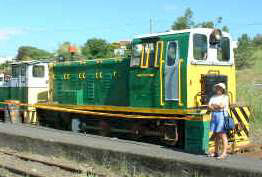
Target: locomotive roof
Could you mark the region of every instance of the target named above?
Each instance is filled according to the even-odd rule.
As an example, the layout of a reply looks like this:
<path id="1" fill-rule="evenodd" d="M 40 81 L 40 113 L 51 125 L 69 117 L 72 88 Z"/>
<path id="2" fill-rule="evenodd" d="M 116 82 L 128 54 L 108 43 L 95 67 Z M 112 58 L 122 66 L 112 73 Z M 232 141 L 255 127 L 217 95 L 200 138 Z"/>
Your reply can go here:
<path id="1" fill-rule="evenodd" d="M 176 34 L 185 33 L 192 33 L 190 32 L 197 33 L 207 33 L 207 34 L 212 32 L 215 29 L 211 28 L 192 28 L 192 29 L 176 30 L 171 30 L 166 32 L 152 33 L 140 35 L 138 35 L 134 38 L 137 39 L 146 38 L 150 38 L 166 35 Z M 230 35 L 226 32 L 222 32 L 224 36 L 228 36 Z"/>
<path id="2" fill-rule="evenodd" d="M 45 60 L 33 60 L 29 61 L 19 61 L 11 63 L 12 65 L 23 64 L 30 64 L 28 65 L 33 64 L 44 63 L 48 63 L 51 61 Z"/>

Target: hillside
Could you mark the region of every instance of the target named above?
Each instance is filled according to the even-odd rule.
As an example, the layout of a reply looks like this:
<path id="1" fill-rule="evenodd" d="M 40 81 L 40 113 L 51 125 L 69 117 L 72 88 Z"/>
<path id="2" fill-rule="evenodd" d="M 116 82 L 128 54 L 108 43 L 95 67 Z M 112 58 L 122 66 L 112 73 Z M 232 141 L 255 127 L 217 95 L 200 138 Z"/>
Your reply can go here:
<path id="1" fill-rule="evenodd" d="M 262 131 L 262 48 L 259 48 L 254 51 L 253 57 L 255 57 L 255 64 L 251 68 L 238 71 L 237 72 L 237 92 L 238 102 L 242 104 L 248 105 L 251 107 L 253 116 L 251 117 L 253 118 L 252 125 L 252 139 L 258 141 L 262 144 L 262 137 L 261 139 Z"/>

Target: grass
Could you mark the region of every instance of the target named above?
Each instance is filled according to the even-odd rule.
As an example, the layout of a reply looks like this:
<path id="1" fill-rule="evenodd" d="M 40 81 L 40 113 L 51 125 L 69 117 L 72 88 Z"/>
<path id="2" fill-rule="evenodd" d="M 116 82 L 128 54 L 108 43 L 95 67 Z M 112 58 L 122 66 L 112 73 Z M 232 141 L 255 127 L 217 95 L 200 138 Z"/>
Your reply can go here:
<path id="1" fill-rule="evenodd" d="M 254 53 L 253 55 L 256 59 L 255 61 L 255 65 L 248 69 L 237 71 L 237 99 L 240 104 L 242 104 L 250 106 L 253 120 L 251 124 L 252 130 L 252 135 L 251 139 L 252 139 L 260 143 L 262 143 L 262 137 L 261 139 L 262 131 L 262 86 L 256 86 L 257 82 L 258 83 L 262 84 L 262 48 L 258 48 Z"/>

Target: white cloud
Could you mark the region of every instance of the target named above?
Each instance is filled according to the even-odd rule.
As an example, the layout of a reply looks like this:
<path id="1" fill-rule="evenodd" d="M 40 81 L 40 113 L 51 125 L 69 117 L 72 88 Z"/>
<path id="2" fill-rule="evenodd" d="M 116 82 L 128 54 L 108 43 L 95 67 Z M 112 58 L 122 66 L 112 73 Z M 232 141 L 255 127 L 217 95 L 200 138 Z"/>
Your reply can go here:
<path id="1" fill-rule="evenodd" d="M 7 40 L 15 36 L 18 36 L 24 34 L 25 31 L 23 29 L 15 28 L 0 28 L 0 40 Z"/>

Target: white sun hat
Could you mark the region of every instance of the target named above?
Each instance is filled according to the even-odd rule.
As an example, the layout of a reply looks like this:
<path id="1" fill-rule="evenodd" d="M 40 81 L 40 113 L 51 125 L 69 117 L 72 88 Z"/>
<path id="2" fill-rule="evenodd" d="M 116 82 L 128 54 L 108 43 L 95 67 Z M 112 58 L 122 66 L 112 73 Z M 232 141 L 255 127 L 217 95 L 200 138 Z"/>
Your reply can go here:
<path id="1" fill-rule="evenodd" d="M 215 87 L 219 87 L 223 89 L 224 91 L 226 88 L 226 87 L 224 83 L 219 83 L 214 85 Z"/>

